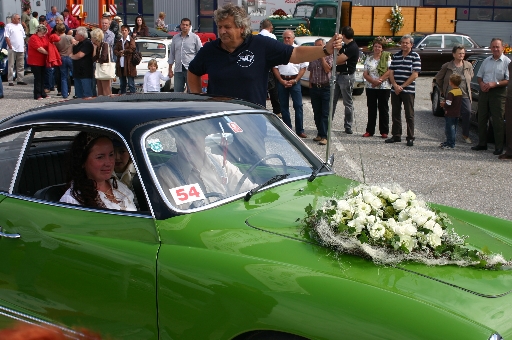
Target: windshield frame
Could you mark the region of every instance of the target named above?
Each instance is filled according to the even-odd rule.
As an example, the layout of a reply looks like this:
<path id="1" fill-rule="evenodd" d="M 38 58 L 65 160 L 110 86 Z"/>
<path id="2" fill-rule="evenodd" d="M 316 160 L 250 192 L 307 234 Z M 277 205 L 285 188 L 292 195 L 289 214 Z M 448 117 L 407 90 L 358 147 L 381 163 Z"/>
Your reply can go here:
<path id="1" fill-rule="evenodd" d="M 140 138 L 140 146 L 143 157 L 152 180 L 161 198 L 168 208 L 179 213 L 186 214 L 211 209 L 230 202 L 243 198 L 248 191 L 238 193 L 200 207 L 185 209 L 181 209 L 169 201 L 160 183 L 153 167 L 148 153 L 146 147 L 146 141 L 153 133 L 180 125 L 202 120 L 226 116 L 231 116 L 243 114 L 261 114 L 271 116 L 275 116 L 275 119 L 280 119 L 271 112 L 264 110 L 238 110 L 234 111 L 223 111 L 215 113 L 204 114 L 192 117 L 164 122 L 145 131 Z M 282 123 L 286 127 L 288 135 L 284 137 L 299 151 L 304 159 L 312 165 L 312 172 L 324 162 L 319 156 L 315 153 L 287 127 Z M 301 180 L 308 179 L 311 173 L 285 179 L 272 184 L 263 188 L 260 192 L 283 184 Z M 318 176 L 329 175 L 335 172 L 327 170 L 318 174 Z"/>

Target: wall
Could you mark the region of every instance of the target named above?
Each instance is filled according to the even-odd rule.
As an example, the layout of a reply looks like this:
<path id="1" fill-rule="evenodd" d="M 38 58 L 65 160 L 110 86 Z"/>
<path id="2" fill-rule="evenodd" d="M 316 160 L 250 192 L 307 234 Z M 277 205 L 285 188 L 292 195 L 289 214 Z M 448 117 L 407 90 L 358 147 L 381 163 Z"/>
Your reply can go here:
<path id="1" fill-rule="evenodd" d="M 503 39 L 504 43 L 508 44 L 512 44 L 512 22 L 497 22 L 475 21 L 457 21 L 456 31 L 462 33 L 467 34 L 473 38 L 479 45 L 485 46 L 489 46 L 490 42 L 493 37 L 497 37 Z"/>

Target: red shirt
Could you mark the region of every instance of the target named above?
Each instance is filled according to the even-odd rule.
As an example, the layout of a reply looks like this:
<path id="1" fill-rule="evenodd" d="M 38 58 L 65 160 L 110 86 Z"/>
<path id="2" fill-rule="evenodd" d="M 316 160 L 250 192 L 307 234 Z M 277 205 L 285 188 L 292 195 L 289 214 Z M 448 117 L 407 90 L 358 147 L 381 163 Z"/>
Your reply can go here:
<path id="1" fill-rule="evenodd" d="M 47 55 L 42 53 L 37 50 L 39 47 L 43 47 L 48 52 L 48 46 L 49 42 L 47 36 L 39 37 L 37 33 L 31 36 L 28 43 L 28 53 L 27 64 L 35 66 L 46 66 Z"/>

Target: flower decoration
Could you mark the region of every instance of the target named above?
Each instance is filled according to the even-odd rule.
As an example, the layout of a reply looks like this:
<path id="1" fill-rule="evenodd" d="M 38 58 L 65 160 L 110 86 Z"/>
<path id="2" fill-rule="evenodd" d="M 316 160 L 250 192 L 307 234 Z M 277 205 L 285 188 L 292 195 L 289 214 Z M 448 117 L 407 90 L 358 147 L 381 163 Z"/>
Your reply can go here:
<path id="1" fill-rule="evenodd" d="M 0 22 L 0 29 L 4 29 L 5 27 L 5 23 L 1 21 Z"/>
<path id="2" fill-rule="evenodd" d="M 442 265 L 455 264 L 461 266 L 474 266 L 484 268 L 497 269 L 504 265 L 510 266 L 512 261 L 506 261 L 500 254 L 490 254 L 469 247 L 466 242 L 467 237 L 458 235 L 453 228 L 447 228 L 452 223 L 446 214 L 440 213 L 429 208 L 424 201 L 418 200 L 412 191 L 404 191 L 399 186 L 383 187 L 362 184 L 349 190 L 343 199 L 329 199 L 316 211 L 310 204 L 306 209 L 306 216 L 303 220 L 305 227 L 304 231 L 321 244 L 330 248 L 337 252 L 353 254 L 371 258 L 376 264 L 395 265 L 404 261 L 414 261 L 432 265 Z"/>
<path id="3" fill-rule="evenodd" d="M 311 34 L 310 30 L 306 28 L 304 24 L 301 23 L 295 30 L 295 36 L 311 36 Z"/>
<path id="4" fill-rule="evenodd" d="M 504 47 L 504 52 L 502 53 L 507 54 L 512 54 L 512 48 L 509 44 L 505 44 Z"/>
<path id="5" fill-rule="evenodd" d="M 288 15 L 284 10 L 280 9 L 274 11 L 272 15 L 268 17 L 270 18 L 268 19 L 287 19 L 292 17 L 292 15 Z"/>
<path id="6" fill-rule="evenodd" d="M 391 12 L 390 17 L 387 21 L 390 25 L 390 29 L 393 33 L 395 35 L 404 25 L 404 20 L 401 9 L 397 4 L 395 6 L 391 8 Z"/>
<path id="7" fill-rule="evenodd" d="M 8 56 L 8 51 L 5 49 L 1 49 L 0 52 L 0 61 L 1 61 Z"/>
<path id="8" fill-rule="evenodd" d="M 383 48 L 386 48 L 400 46 L 391 38 L 387 38 L 384 36 L 380 36 L 376 38 L 379 39 L 380 39 L 385 42 L 384 43 Z M 368 45 L 368 50 L 370 50 L 370 52 L 373 48 L 373 41 L 371 41 Z"/>

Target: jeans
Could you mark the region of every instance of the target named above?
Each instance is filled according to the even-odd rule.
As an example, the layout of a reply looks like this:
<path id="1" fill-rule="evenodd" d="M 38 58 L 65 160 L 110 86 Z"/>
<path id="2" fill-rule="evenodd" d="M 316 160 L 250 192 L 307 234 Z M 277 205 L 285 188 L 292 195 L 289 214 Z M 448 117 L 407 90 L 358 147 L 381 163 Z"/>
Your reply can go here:
<path id="1" fill-rule="evenodd" d="M 183 92 L 185 87 L 185 85 L 187 82 L 187 70 L 183 65 L 181 71 L 176 71 L 174 74 L 174 92 Z M 188 86 L 187 87 L 187 92 L 190 92 Z"/>
<path id="2" fill-rule="evenodd" d="M 45 66 L 31 66 L 31 68 L 34 78 L 34 86 L 33 93 L 34 99 L 43 98 L 47 97 L 46 93 L 44 90 L 44 82 L 45 70 Z"/>
<path id="3" fill-rule="evenodd" d="M 366 88 L 367 103 L 368 113 L 368 120 L 366 130 L 370 135 L 374 135 L 377 117 L 377 113 L 379 116 L 379 130 L 380 134 L 389 134 L 389 103 L 388 105 L 391 89 L 374 89 Z"/>
<path id="4" fill-rule="evenodd" d="M 283 122 L 292 130 L 291 118 L 289 108 L 289 97 L 291 96 L 295 113 L 295 130 L 297 134 L 304 133 L 303 124 L 303 112 L 302 95 L 300 82 L 286 89 L 281 83 L 275 83 L 278 89 L 279 99 Z"/>
<path id="5" fill-rule="evenodd" d="M 44 88 L 46 89 L 53 90 L 55 86 L 54 75 L 53 68 L 46 67 L 45 71 L 44 84 Z"/>
<path id="6" fill-rule="evenodd" d="M 314 121 L 317 129 L 317 135 L 323 138 L 327 138 L 328 120 L 329 115 L 330 93 L 330 87 L 319 88 L 315 87 L 311 87 L 309 90 L 314 117 Z"/>
<path id="7" fill-rule="evenodd" d="M 61 56 L 62 64 L 59 68 L 60 68 L 61 80 L 61 89 L 62 97 L 66 99 L 69 95 L 70 89 L 70 83 L 68 83 L 69 75 L 71 71 L 72 73 L 72 61 L 70 57 L 68 56 Z"/>
<path id="8" fill-rule="evenodd" d="M 134 77 L 119 76 L 120 90 L 121 95 L 126 93 L 127 83 L 128 83 L 129 92 L 131 93 L 135 93 L 136 92 L 135 90 Z M 124 71 L 120 72 L 123 73 L 123 72 Z"/>
<path id="9" fill-rule="evenodd" d="M 333 105 L 333 115 L 336 110 L 336 105 L 338 101 L 340 96 L 342 97 L 344 106 L 345 107 L 344 114 L 344 129 L 351 129 L 352 127 L 354 116 L 354 110 L 352 94 L 353 90 L 353 86 L 355 82 L 355 75 L 353 74 L 346 75 L 338 74 L 337 79 L 337 86 L 335 88 L 334 100 Z"/>
<path id="10" fill-rule="evenodd" d="M 93 78 L 74 78 L 75 90 L 75 94 L 77 98 L 83 98 L 92 97 L 93 95 L 92 90 L 93 82 Z"/>
<path id="11" fill-rule="evenodd" d="M 458 117 L 449 117 L 445 116 L 445 129 L 446 141 L 446 145 L 453 148 L 455 145 L 455 140 L 458 121 Z"/>
<path id="12" fill-rule="evenodd" d="M 4 93 L 3 92 L 3 85 L 1 81 L 0 82 L 0 98 L 3 98 Z"/>
<path id="13" fill-rule="evenodd" d="M 13 83 L 14 79 L 14 73 L 13 71 L 14 67 L 14 63 L 16 63 L 16 76 L 17 82 L 23 82 L 24 74 L 25 52 L 16 52 L 12 49 L 8 49 L 8 79 L 9 83 Z"/>

